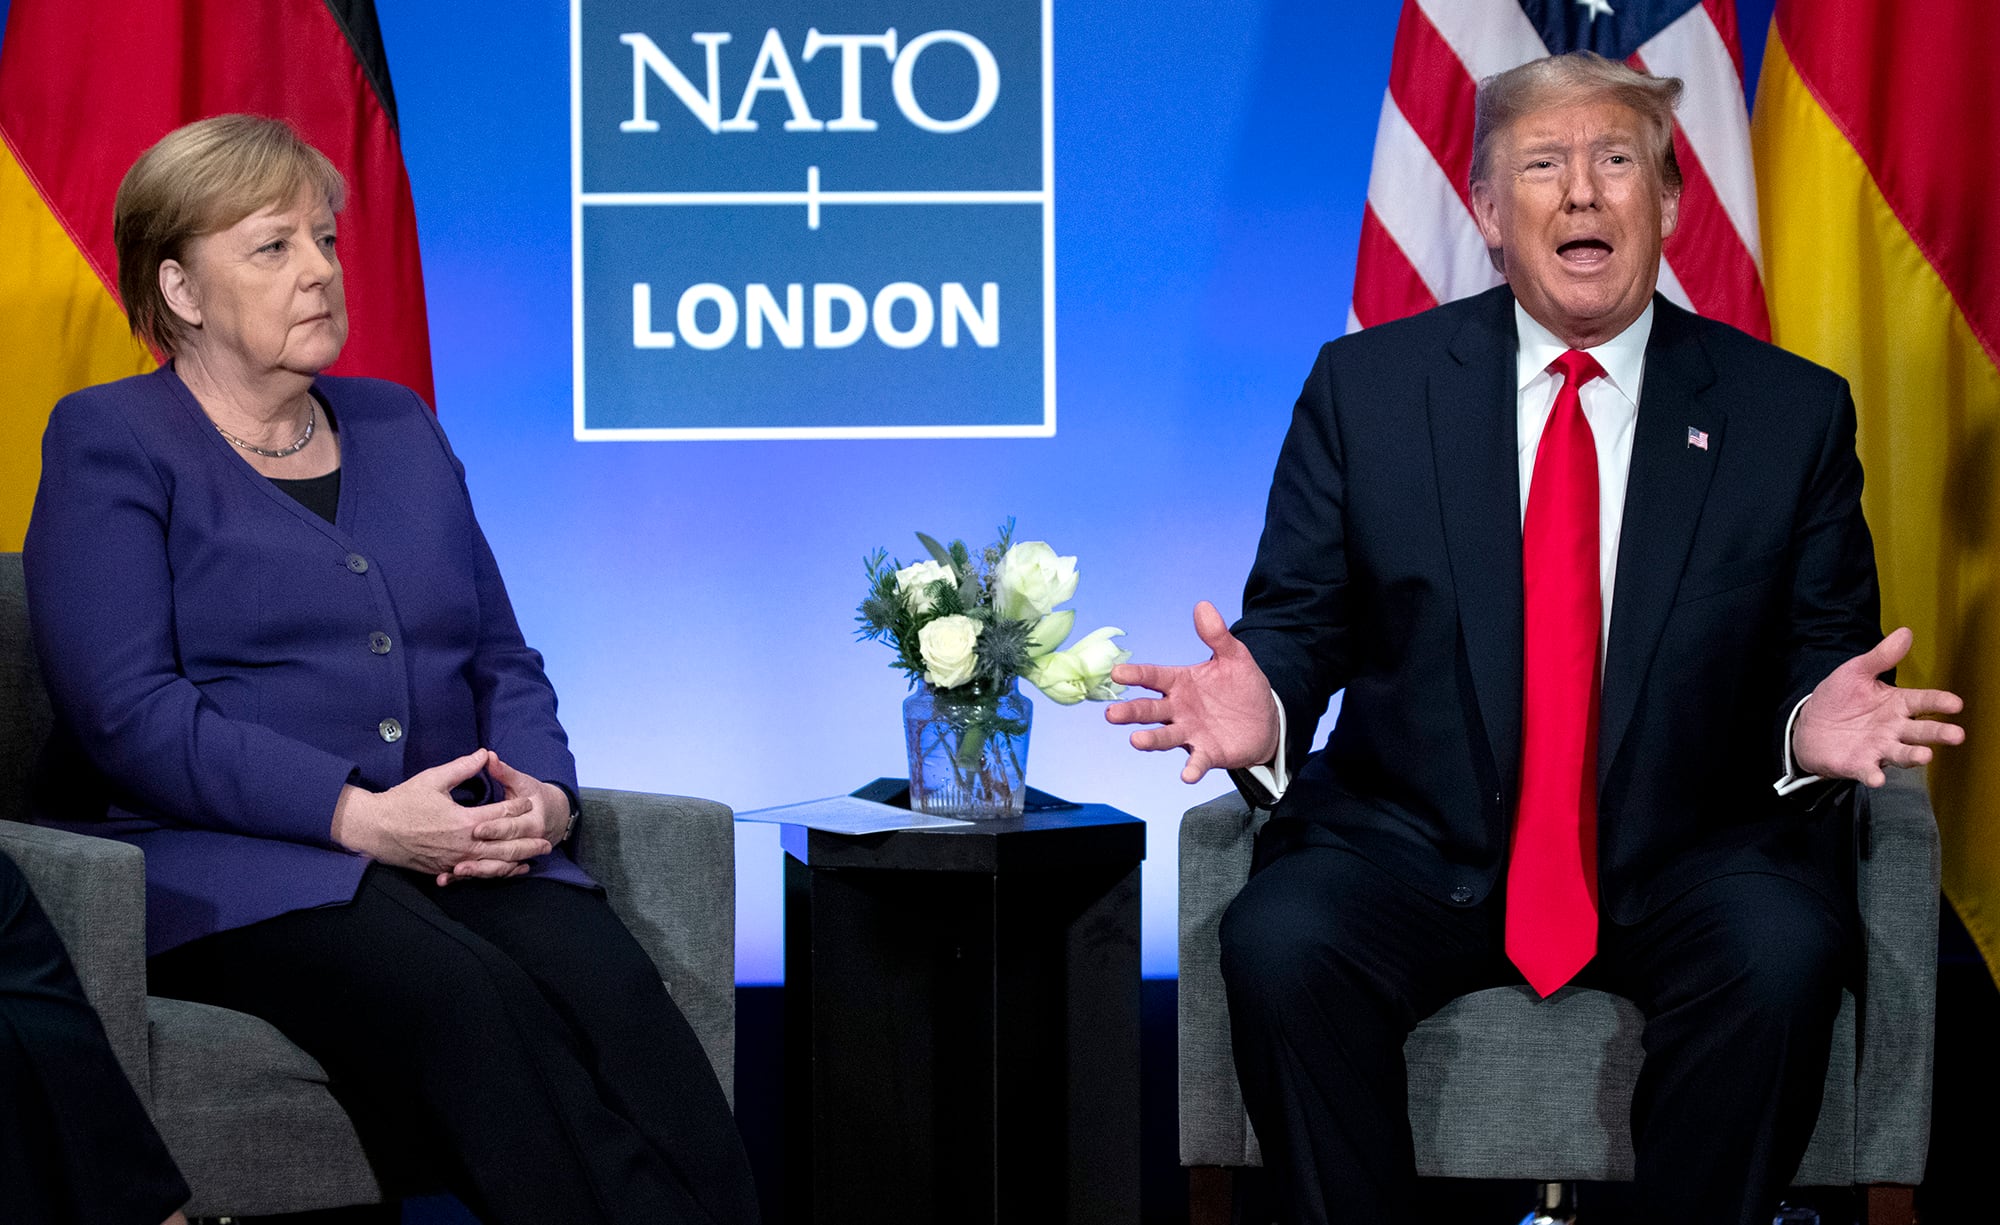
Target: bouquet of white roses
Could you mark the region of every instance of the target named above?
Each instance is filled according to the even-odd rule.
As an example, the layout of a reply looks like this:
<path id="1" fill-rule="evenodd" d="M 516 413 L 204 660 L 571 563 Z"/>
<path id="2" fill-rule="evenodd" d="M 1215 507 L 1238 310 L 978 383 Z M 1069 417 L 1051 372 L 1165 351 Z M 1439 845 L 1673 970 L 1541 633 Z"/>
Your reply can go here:
<path id="1" fill-rule="evenodd" d="M 1124 631 L 1102 627 L 1064 650 L 1077 614 L 1055 607 L 1073 598 L 1078 582 L 1075 557 L 1061 557 L 1044 541 L 1014 543 L 1012 519 L 1000 528 L 997 541 L 975 556 L 961 540 L 946 546 L 918 532 L 929 559 L 905 566 L 878 549 L 864 561 L 870 592 L 859 608 L 859 638 L 886 642 L 897 653 L 892 665 L 946 697 L 975 702 L 995 698 L 1017 677 L 1024 678 L 1060 704 L 1117 699 L 1124 689 L 1110 680 L 1111 667 L 1131 657 L 1111 641 Z"/>

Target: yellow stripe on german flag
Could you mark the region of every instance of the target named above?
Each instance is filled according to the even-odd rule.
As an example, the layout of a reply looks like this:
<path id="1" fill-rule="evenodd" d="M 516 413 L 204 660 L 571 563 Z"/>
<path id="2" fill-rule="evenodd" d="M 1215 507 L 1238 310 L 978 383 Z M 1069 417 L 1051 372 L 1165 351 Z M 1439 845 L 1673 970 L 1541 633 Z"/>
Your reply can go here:
<path id="1" fill-rule="evenodd" d="M 1905 685 L 1950 688 L 1966 698 L 1967 746 L 1939 753 L 1930 778 L 1943 842 L 1945 891 L 1999 978 L 2000 974 L 2000 794 L 2000 628 L 1995 551 L 2000 535 L 2000 249 L 1982 237 L 1990 193 L 1987 164 L 2000 146 L 2000 80 L 1989 60 L 2000 39 L 2000 8 L 1985 0 L 1779 0 L 1751 124 L 1759 180 L 1766 281 L 1776 343 L 1842 373 L 1852 383 L 1860 418 L 1859 447 L 1866 475 L 1864 499 L 1883 583 L 1885 627 L 1909 625 L 1917 638 L 1898 680 Z"/>
<path id="2" fill-rule="evenodd" d="M 335 163 L 349 184 L 341 234 L 350 324 L 348 344 L 332 372 L 390 378 L 432 398 L 427 325 L 414 213 L 397 137 L 394 101 L 372 0 L 12 0 L 0 46 L 0 232 L 7 244 L 0 266 L 0 383 L 10 398 L 0 421 L 0 550 L 19 549 L 39 475 L 39 439 L 55 399 L 80 387 L 154 368 L 152 357 L 130 336 L 116 295 L 112 221 L 115 189 L 137 155 L 175 127 L 206 116 L 239 110 L 287 119 Z"/>
<path id="3" fill-rule="evenodd" d="M 17 551 L 21 546 L 39 475 L 40 438 L 49 407 L 63 395 L 89 385 L 154 369 L 152 355 L 131 336 L 123 311 L 114 295 L 91 267 L 15 157 L 10 144 L 0 138 L 0 233 L 7 236 L 7 257 L 0 260 L 0 302 L 7 306 L 0 318 L 0 387 L 6 387 L 10 406 L 0 417 L 0 551 Z"/>

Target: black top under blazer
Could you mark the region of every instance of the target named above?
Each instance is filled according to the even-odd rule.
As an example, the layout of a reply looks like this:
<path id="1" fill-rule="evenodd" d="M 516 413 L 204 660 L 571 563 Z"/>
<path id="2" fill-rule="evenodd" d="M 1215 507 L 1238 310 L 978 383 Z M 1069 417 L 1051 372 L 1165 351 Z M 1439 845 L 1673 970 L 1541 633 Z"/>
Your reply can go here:
<path id="1" fill-rule="evenodd" d="M 1480 905 L 1503 875 L 1514 813 L 1520 753 L 1523 630 L 1514 301 L 1504 287 L 1325 344 L 1301 393 L 1274 475 L 1264 530 L 1236 628 L 1288 711 L 1287 761 L 1295 776 L 1259 841 L 1259 866 L 1297 844 L 1345 846 L 1446 903 Z M 1845 804 L 1824 803 L 1826 787 L 1778 797 L 1783 732 L 1794 705 L 1836 667 L 1879 641 L 1878 593 L 1871 539 L 1861 510 L 1855 410 L 1845 381 L 1825 369 L 1656 297 L 1637 418 L 1602 688 L 1599 754 L 1599 877 L 1602 912 L 1628 924 L 1702 881 L 1734 872 L 1769 872 L 1804 881 L 1851 914 L 1852 896 L 1838 878 L 1853 855 Z M 1343 709 L 1323 751 L 1309 753 L 1316 725 L 1334 692 L 1345 689 Z M 1690 427 L 1707 433 L 1706 449 L 1690 442 Z"/>

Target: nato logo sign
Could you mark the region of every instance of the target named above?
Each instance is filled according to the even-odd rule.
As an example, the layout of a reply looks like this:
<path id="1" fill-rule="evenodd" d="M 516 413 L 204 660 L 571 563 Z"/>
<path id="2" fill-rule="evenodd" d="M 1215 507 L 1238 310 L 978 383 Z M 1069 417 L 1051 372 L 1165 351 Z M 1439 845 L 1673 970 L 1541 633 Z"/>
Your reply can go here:
<path id="1" fill-rule="evenodd" d="M 579 440 L 1051 436 L 1055 432 L 1051 0 L 687 0 L 571 0 L 574 433 Z"/>

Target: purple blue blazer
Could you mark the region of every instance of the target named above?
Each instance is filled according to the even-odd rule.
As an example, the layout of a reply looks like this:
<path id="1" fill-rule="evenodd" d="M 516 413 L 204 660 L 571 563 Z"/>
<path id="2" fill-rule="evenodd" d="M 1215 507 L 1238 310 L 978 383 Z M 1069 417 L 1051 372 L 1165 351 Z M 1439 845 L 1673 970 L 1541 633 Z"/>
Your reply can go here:
<path id="1" fill-rule="evenodd" d="M 484 745 L 518 769 L 576 792 L 575 767 L 539 655 L 525 644 L 456 460 L 433 415 L 409 389 L 380 380 L 322 377 L 315 384 L 338 423 L 343 469 L 335 523 L 328 523 L 260 476 L 215 429 L 172 368 L 79 391 L 56 405 L 44 437 L 42 477 L 23 553 L 31 623 L 57 723 L 36 790 L 41 820 L 135 844 L 146 853 L 150 952 L 295 910 L 350 901 L 368 861 L 331 841 L 329 823 L 344 784 L 380 790 Z M 591 881 L 561 850 L 532 863 L 532 874 L 588 886 Z"/>

